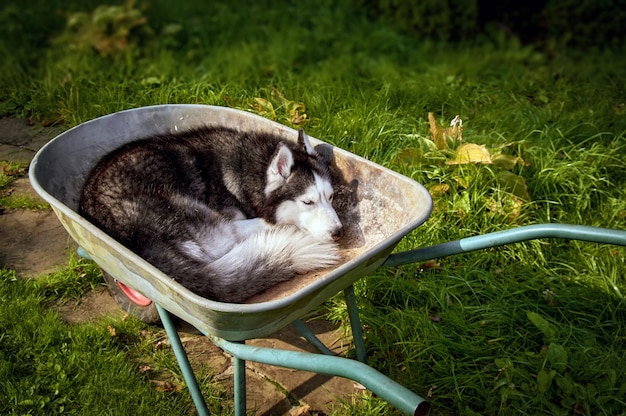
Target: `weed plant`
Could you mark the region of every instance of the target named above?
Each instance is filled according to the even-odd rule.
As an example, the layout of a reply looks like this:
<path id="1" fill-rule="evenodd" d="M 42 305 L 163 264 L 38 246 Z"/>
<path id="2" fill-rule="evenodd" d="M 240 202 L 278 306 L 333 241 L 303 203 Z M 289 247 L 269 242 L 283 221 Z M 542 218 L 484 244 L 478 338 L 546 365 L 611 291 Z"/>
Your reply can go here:
<path id="1" fill-rule="evenodd" d="M 304 128 L 313 136 L 398 171 L 427 186 L 435 200 L 431 219 L 400 242 L 399 251 L 530 224 L 556 222 L 626 229 L 626 165 L 625 54 L 601 48 L 586 50 L 541 50 L 500 34 L 455 45 L 408 37 L 383 24 L 374 24 L 347 3 L 303 1 L 295 3 L 152 2 L 148 7 L 129 2 L 115 8 L 80 2 L 40 2 L 41 12 L 16 13 L 16 4 L 0 10 L 0 28 L 3 77 L 0 81 L 0 114 L 37 118 L 69 127 L 118 110 L 163 103 L 197 103 L 221 105 L 252 111 L 291 126 Z M 596 244 L 542 239 L 429 262 L 378 271 L 356 284 L 371 365 L 431 400 L 436 415 L 624 414 L 626 360 L 624 356 L 624 248 Z M 499 152 L 517 162 L 505 169 L 493 163 L 450 163 L 455 153 L 431 148 L 428 112 L 444 127 L 458 114 L 464 121 L 463 142 L 482 146 L 492 156 Z M 62 360 L 82 360 L 75 344 L 116 364 L 121 355 L 101 329 L 68 329 L 48 318 L 36 318 L 60 334 L 55 345 L 73 349 Z M 55 358 L 44 358 L 45 390 L 34 373 L 23 390 L 12 377 L 4 388 L 14 405 L 28 399 L 25 392 L 34 391 L 33 406 L 49 409 L 69 408 L 71 399 L 55 388 Z M 357 400 L 340 404 L 337 414 L 394 414 L 390 406 L 365 394 Z M 118 392 L 139 409 L 134 386 L 108 380 L 94 368 L 91 374 L 101 378 L 101 392 Z M 5 283 L 12 296 L 36 308 L 40 299 L 26 283 Z M 348 319 L 339 297 L 327 303 L 326 316 L 343 324 Z M 19 339 L 3 337 L 5 358 L 42 355 L 19 351 Z M 178 413 L 189 406 L 178 398 L 155 406 Z M 527 194 L 518 194 L 503 176 L 523 184 Z M 88 348 L 72 337 L 86 332 L 92 340 Z M 122 361 L 116 373 L 135 378 Z M 22 29 L 36 22 L 42 24 L 28 36 Z M 96 391 L 84 403 L 97 404 Z M 5 373 L 30 371 L 5 367 Z M 149 388 L 141 394 L 156 396 Z"/>
<path id="2" fill-rule="evenodd" d="M 11 209 L 49 209 L 49 205 L 41 200 L 34 199 L 26 195 L 14 195 L 15 189 L 11 186 L 17 179 L 26 177 L 28 165 L 21 163 L 17 163 L 0 160 L 0 215 L 4 210 Z"/>

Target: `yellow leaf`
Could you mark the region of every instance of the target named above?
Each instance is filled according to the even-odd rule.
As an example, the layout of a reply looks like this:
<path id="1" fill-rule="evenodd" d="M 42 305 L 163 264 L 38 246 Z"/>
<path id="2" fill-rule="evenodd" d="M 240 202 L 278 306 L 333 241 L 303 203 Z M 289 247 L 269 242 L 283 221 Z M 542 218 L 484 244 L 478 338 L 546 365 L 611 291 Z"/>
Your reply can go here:
<path id="1" fill-rule="evenodd" d="M 107 325 L 107 330 L 109 333 L 111 337 L 116 337 L 116 332 L 115 328 L 110 325 Z"/>
<path id="2" fill-rule="evenodd" d="M 447 184 L 443 183 L 441 184 L 436 184 L 430 187 L 429 192 L 430 193 L 432 197 L 438 197 L 446 193 L 450 190 L 450 186 Z"/>
<path id="3" fill-rule="evenodd" d="M 166 393 L 179 391 L 182 390 L 182 387 L 178 385 L 175 385 L 167 381 L 157 380 L 150 380 L 150 383 L 154 386 L 157 391 Z"/>
<path id="4" fill-rule="evenodd" d="M 438 123 L 435 118 L 434 113 L 428 112 L 428 117 L 432 139 L 438 149 L 443 150 L 448 149 L 448 139 L 452 142 L 462 141 L 463 122 L 458 115 L 451 121 L 450 127 L 444 128 L 440 125 Z"/>
<path id="5" fill-rule="evenodd" d="M 265 113 L 270 115 L 275 118 L 276 116 L 275 112 L 274 107 L 271 102 L 262 98 L 256 97 L 254 99 L 254 104 L 251 105 L 252 109 L 260 113 Z"/>
<path id="6" fill-rule="evenodd" d="M 521 158 L 501 153 L 499 153 L 492 156 L 492 161 L 495 166 L 508 170 L 512 170 Z"/>
<path id="7" fill-rule="evenodd" d="M 277 88 L 273 87 L 272 88 L 271 93 L 271 97 L 274 101 L 278 101 L 280 106 L 287 106 L 291 101 L 287 99 L 286 98 L 283 93 L 278 90 Z"/>
<path id="8" fill-rule="evenodd" d="M 458 147 L 455 152 L 454 159 L 453 159 L 445 163 L 451 165 L 460 164 L 478 163 L 487 164 L 492 164 L 492 161 L 489 152 L 485 146 L 471 143 L 465 143 Z"/>
<path id="9" fill-rule="evenodd" d="M 301 126 L 303 124 L 307 121 L 307 117 L 306 113 L 299 114 L 298 110 L 293 110 L 289 112 L 290 121 L 297 126 Z"/>
<path id="10" fill-rule="evenodd" d="M 438 149 L 442 150 L 447 149 L 447 145 L 446 141 L 444 137 L 444 128 L 440 126 L 437 122 L 435 118 L 434 113 L 428 112 L 428 117 L 430 128 L 430 132 L 432 136 L 434 142 Z"/>

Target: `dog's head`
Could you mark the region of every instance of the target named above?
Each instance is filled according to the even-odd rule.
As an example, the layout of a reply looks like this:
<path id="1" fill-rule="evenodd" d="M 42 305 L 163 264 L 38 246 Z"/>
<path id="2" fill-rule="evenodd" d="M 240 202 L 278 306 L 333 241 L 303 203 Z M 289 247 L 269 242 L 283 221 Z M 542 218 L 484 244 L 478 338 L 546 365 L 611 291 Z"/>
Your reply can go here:
<path id="1" fill-rule="evenodd" d="M 271 207 L 272 221 L 278 224 L 291 224 L 308 232 L 316 238 L 323 241 L 338 240 L 343 234 L 343 227 L 332 205 L 334 190 L 330 179 L 329 166 L 330 161 L 319 154 L 311 144 L 307 135 L 300 128 L 297 144 L 291 145 L 280 143 L 267 170 L 265 193 L 267 205 Z"/>

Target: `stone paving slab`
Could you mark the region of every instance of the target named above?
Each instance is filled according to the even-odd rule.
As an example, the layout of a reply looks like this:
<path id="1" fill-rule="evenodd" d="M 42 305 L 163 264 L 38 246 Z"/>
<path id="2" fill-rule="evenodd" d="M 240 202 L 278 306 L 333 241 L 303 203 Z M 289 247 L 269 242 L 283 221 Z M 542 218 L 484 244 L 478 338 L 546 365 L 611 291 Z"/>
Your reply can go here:
<path id="1" fill-rule="evenodd" d="M 66 265 L 70 251 L 75 249 L 76 245 L 69 237 L 52 211 L 41 211 L 16 210 L 0 215 L 0 267 L 8 267 L 16 270 L 20 276 L 30 276 L 46 274 Z"/>
<path id="2" fill-rule="evenodd" d="M 52 138 L 61 133 L 63 129 L 57 126 L 53 127 L 45 127 L 39 124 L 30 122 L 26 120 L 14 118 L 0 118 L 0 160 L 5 160 L 22 163 L 29 163 L 32 159 L 37 151 Z"/>

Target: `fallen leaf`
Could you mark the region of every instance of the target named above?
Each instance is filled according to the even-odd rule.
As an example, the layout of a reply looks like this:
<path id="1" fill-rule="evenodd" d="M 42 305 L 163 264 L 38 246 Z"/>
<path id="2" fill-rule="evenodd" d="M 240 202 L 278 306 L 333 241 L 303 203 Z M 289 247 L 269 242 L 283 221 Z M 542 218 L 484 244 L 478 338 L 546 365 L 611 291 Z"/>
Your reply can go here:
<path id="1" fill-rule="evenodd" d="M 434 385 L 430 387 L 427 393 L 427 399 L 432 400 L 434 397 L 434 390 L 435 390 L 439 387 L 436 385 Z"/>
<path id="2" fill-rule="evenodd" d="M 499 185 L 502 189 L 508 192 L 525 201 L 529 201 L 531 200 L 527 185 L 524 178 L 509 171 L 504 170 L 497 173 L 496 178 Z"/>
<path id="3" fill-rule="evenodd" d="M 176 386 L 171 383 L 167 381 L 155 380 L 150 380 L 150 383 L 154 385 L 157 391 L 168 393 L 166 392 L 172 392 L 181 390 L 181 386 Z"/>
<path id="4" fill-rule="evenodd" d="M 302 416 L 309 415 L 311 411 L 311 407 L 309 405 L 305 404 L 305 405 L 296 406 L 291 408 L 289 411 L 289 415 L 292 416 Z"/>
<path id="5" fill-rule="evenodd" d="M 306 113 L 300 113 L 298 109 L 295 109 L 290 111 L 290 116 L 291 120 L 290 120 L 294 125 L 299 126 L 303 124 L 307 121 L 307 117 Z"/>
<path id="6" fill-rule="evenodd" d="M 437 184 L 433 185 L 429 188 L 429 192 L 433 198 L 439 197 L 445 194 L 450 190 L 450 186 L 449 185 L 444 183 L 445 184 Z"/>
<path id="7" fill-rule="evenodd" d="M 434 113 L 428 112 L 428 117 L 430 128 L 430 132 L 434 142 L 438 149 L 442 150 L 448 147 L 444 137 L 444 128 L 438 124 L 435 118 Z"/>
<path id="8" fill-rule="evenodd" d="M 290 102 L 290 100 L 286 99 L 286 98 L 283 93 L 279 91 L 276 87 L 272 87 L 271 93 L 270 94 L 272 99 L 279 102 L 281 106 L 284 106 Z"/>
<path id="9" fill-rule="evenodd" d="M 274 87 L 271 91 L 271 97 L 274 102 L 278 104 L 278 107 L 282 109 L 289 114 L 289 121 L 295 125 L 299 126 L 303 124 L 307 121 L 306 108 L 304 103 L 291 100 L 285 97 L 284 94 Z"/>
<path id="10" fill-rule="evenodd" d="M 430 127 L 430 131 L 433 141 L 439 150 L 444 150 L 448 148 L 448 140 L 455 141 L 462 141 L 463 122 L 457 114 L 451 122 L 450 127 L 444 128 L 440 125 L 438 123 L 435 118 L 434 113 L 428 112 L 428 118 Z"/>
<path id="11" fill-rule="evenodd" d="M 422 271 L 432 269 L 438 269 L 440 268 L 440 264 L 433 259 L 431 259 L 419 265 L 419 270 Z"/>
<path id="12" fill-rule="evenodd" d="M 455 152 L 454 159 L 445 162 L 446 164 L 451 165 L 475 163 L 492 164 L 492 161 L 489 152 L 485 146 L 471 143 L 465 143 L 458 147 Z"/>
<path id="13" fill-rule="evenodd" d="M 442 320 L 441 316 L 435 315 L 429 315 L 429 319 L 433 322 L 438 323 L 442 321 Z"/>
<path id="14" fill-rule="evenodd" d="M 107 330 L 112 337 L 114 337 L 116 336 L 116 332 L 115 328 L 110 325 L 107 325 Z"/>
<path id="15" fill-rule="evenodd" d="M 497 153 L 491 157 L 492 161 L 494 165 L 503 169 L 510 170 L 514 168 L 521 159 L 518 157 L 500 153 Z"/>
<path id="16" fill-rule="evenodd" d="M 148 365 L 141 365 L 140 367 L 139 365 L 138 371 L 143 374 L 143 373 L 147 373 L 147 372 L 151 371 L 151 367 Z"/>
<path id="17" fill-rule="evenodd" d="M 254 100 L 254 104 L 251 105 L 252 109 L 260 113 L 266 114 L 271 116 L 275 119 L 276 115 L 273 104 L 269 101 L 263 98 L 255 97 Z"/>

